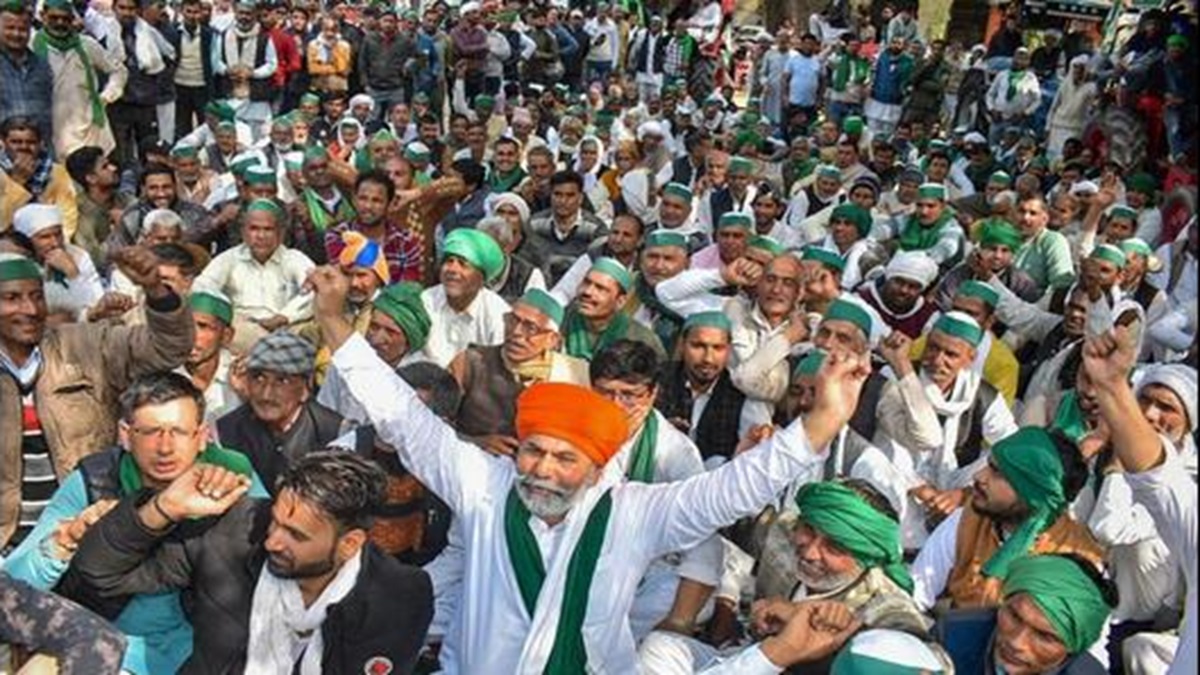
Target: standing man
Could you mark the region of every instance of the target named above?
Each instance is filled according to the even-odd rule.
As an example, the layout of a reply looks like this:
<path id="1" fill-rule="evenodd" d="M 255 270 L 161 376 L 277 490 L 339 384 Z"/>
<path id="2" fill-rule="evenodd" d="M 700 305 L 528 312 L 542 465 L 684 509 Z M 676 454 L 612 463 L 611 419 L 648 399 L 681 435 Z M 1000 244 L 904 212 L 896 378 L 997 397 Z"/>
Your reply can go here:
<path id="1" fill-rule="evenodd" d="M 634 38 L 630 49 L 627 70 L 634 72 L 639 93 L 639 97 L 643 102 L 658 98 L 661 94 L 663 83 L 663 71 L 667 42 L 667 38 L 663 31 L 663 19 L 659 16 L 652 16 L 648 29 L 640 30 Z"/>
<path id="2" fill-rule="evenodd" d="M 410 35 L 398 33 L 399 23 L 394 9 L 386 8 L 380 16 L 378 30 L 370 32 L 365 36 L 359 56 L 359 72 L 362 78 L 365 92 L 374 99 L 380 119 L 397 103 L 406 103 L 410 94 L 407 86 L 416 64 L 416 46 Z"/>
<path id="3" fill-rule="evenodd" d="M 34 36 L 32 47 L 35 53 L 47 60 L 54 75 L 53 106 L 53 146 L 56 157 L 64 158 L 78 148 L 89 145 L 101 147 L 105 152 L 111 152 L 115 145 L 104 108 L 120 97 L 125 84 L 126 74 L 124 64 L 117 62 L 92 38 L 78 33 L 73 24 L 76 16 L 70 0 L 48 0 L 43 7 L 43 29 Z M 107 80 L 101 90 L 99 78 L 102 72 Z"/>
<path id="4" fill-rule="evenodd" d="M 214 31 L 204 19 L 204 8 L 200 0 L 183 0 L 181 10 L 183 20 L 179 30 L 175 34 L 174 47 L 178 56 L 174 77 L 176 93 L 176 106 L 175 119 L 177 136 L 181 138 L 188 136 L 194 128 L 204 124 L 204 111 L 212 95 Z"/>
<path id="5" fill-rule="evenodd" d="M 218 95 L 237 111 L 237 118 L 249 125 L 254 141 L 264 136 L 264 126 L 271 117 L 271 109 L 273 77 L 278 67 L 277 55 L 270 35 L 262 29 L 256 18 L 254 5 L 248 0 L 240 0 L 235 9 L 236 24 L 222 35 L 214 54 L 213 72 L 218 78 Z"/>
<path id="6" fill-rule="evenodd" d="M 0 6 L 0 101 L 0 122 L 15 116 L 27 116 L 34 119 L 42 138 L 52 138 L 52 100 L 54 76 L 46 57 L 38 55 L 29 48 L 31 17 L 24 3 L 8 2 Z"/>
<path id="7" fill-rule="evenodd" d="M 817 54 L 819 43 L 813 34 L 806 34 L 800 38 L 798 52 L 789 55 L 783 74 L 784 87 L 788 94 L 788 120 L 795 120 L 797 114 L 802 114 L 802 120 L 796 123 L 806 126 L 816 119 L 818 105 L 820 101 L 821 79 L 822 66 Z"/>
<path id="8" fill-rule="evenodd" d="M 1023 127 L 1031 118 L 1041 104 L 1041 90 L 1037 76 L 1029 67 L 1031 59 L 1029 49 L 1020 46 L 1013 55 L 1011 68 L 1000 72 L 993 81 L 986 95 L 986 103 L 992 122 L 990 129 L 990 142 L 996 144 L 1003 135 L 1005 130 L 1011 127 Z"/>
<path id="9" fill-rule="evenodd" d="M 887 49 L 877 57 L 870 95 L 864 107 L 864 112 L 870 129 L 873 135 L 891 135 L 895 130 L 900 118 L 905 97 L 905 90 L 914 69 L 914 60 L 906 49 L 906 42 L 903 37 L 893 36 L 888 42 Z"/>
<path id="10" fill-rule="evenodd" d="M 114 6 L 120 27 L 120 35 L 124 51 L 124 65 L 127 72 L 127 81 L 121 97 L 108 108 L 109 119 L 115 139 L 117 158 L 123 169 L 128 168 L 135 162 L 139 144 L 145 139 L 159 137 L 157 110 L 159 90 L 159 75 L 167 68 L 162 46 L 171 47 L 153 27 L 138 15 L 138 0 L 116 0 Z"/>

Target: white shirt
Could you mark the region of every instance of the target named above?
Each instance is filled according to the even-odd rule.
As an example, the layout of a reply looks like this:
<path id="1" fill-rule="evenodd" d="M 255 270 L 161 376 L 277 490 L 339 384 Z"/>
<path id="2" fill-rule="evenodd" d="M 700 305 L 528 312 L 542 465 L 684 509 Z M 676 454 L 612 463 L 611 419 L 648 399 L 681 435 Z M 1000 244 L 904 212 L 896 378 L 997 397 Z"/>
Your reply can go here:
<path id="1" fill-rule="evenodd" d="M 530 523 L 544 553 L 556 548 L 552 536 L 561 537 L 555 556 L 546 559 L 547 575 L 532 618 L 521 599 L 504 537 L 504 502 L 516 475 L 512 460 L 493 456 L 458 438 L 449 426 L 420 403 L 413 390 L 380 361 L 362 337 L 354 335 L 333 356 L 332 363 L 366 411 L 384 441 L 397 448 L 401 463 L 451 507 L 462 530 L 465 568 L 460 610 L 445 639 L 458 656 L 458 672 L 543 673 L 553 643 L 570 555 L 596 502 L 611 485 L 612 507 L 609 530 L 598 559 L 582 629 L 591 672 L 622 675 L 637 672 L 636 648 L 626 619 L 638 585 L 652 561 L 669 552 L 691 548 L 711 537 L 717 528 L 757 512 L 807 466 L 824 460 L 812 452 L 801 424 L 780 430 L 767 442 L 719 468 L 683 482 L 652 485 L 624 482 L 614 486 L 608 476 L 586 491 L 564 521 L 552 529 Z"/>
<path id="2" fill-rule="evenodd" d="M 281 314 L 292 324 L 311 317 L 312 293 L 300 293 L 308 274 L 316 265 L 301 252 L 281 245 L 265 262 L 261 263 L 254 259 L 247 245 L 241 244 L 214 257 L 194 284 L 195 290 L 215 290 L 225 294 L 231 300 L 236 315 L 248 319 L 264 319 Z"/>
<path id="3" fill-rule="evenodd" d="M 100 277 L 90 257 L 84 249 L 68 243 L 63 247 L 71 257 L 78 271 L 75 277 L 58 281 L 53 281 L 50 268 L 46 267 L 44 273 L 45 278 L 44 289 L 45 301 L 50 312 L 68 312 L 74 317 L 80 317 L 104 295 L 104 289 Z"/>
<path id="4" fill-rule="evenodd" d="M 439 285 L 422 291 L 421 299 L 432 321 L 428 339 L 422 351 L 423 358 L 445 368 L 456 355 L 471 345 L 489 346 L 501 344 L 504 339 L 504 315 L 511 308 L 497 293 L 482 287 L 477 296 L 463 312 L 457 312 L 448 303 L 443 285 Z"/>
<path id="5" fill-rule="evenodd" d="M 221 349 L 218 355 L 218 366 L 213 378 L 208 387 L 204 390 L 205 406 L 204 422 L 214 423 L 217 419 L 241 405 L 242 401 L 230 384 L 230 370 L 233 364 L 234 358 L 233 354 L 225 349 Z M 175 372 L 192 378 L 191 374 L 181 365 Z"/>

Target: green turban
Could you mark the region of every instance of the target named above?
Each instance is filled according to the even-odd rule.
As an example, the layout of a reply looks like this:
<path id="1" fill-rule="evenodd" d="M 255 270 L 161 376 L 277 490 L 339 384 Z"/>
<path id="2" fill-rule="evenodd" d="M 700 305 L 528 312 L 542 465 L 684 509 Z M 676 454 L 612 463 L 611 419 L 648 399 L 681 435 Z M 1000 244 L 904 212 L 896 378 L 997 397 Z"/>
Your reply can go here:
<path id="1" fill-rule="evenodd" d="M 1081 654 L 1098 640 L 1111 610 L 1102 592 L 1093 579 L 1073 559 L 1056 555 L 1026 556 L 1012 562 L 1003 583 L 1003 594 L 1006 599 L 1018 593 L 1027 594 L 1044 614 L 1071 655 Z"/>
<path id="2" fill-rule="evenodd" d="M 1157 189 L 1157 182 L 1154 177 L 1149 174 L 1144 172 L 1140 172 L 1130 177 L 1126 182 L 1127 191 L 1138 192 L 1151 197 Z"/>
<path id="3" fill-rule="evenodd" d="M 844 272 L 846 264 L 844 259 L 836 252 L 815 245 L 811 245 L 804 248 L 801 258 L 801 260 L 818 262 L 829 270 L 840 274 Z"/>
<path id="4" fill-rule="evenodd" d="M 786 248 L 776 240 L 768 236 L 762 235 L 754 235 L 747 241 L 747 247 L 756 249 L 770 253 L 773 257 L 782 255 L 786 252 Z"/>
<path id="5" fill-rule="evenodd" d="M 405 335 L 410 353 L 422 349 L 430 332 L 431 320 L 421 299 L 421 286 L 414 282 L 403 282 L 382 288 L 373 303 L 373 311 L 377 311 L 389 317 L 401 328 Z"/>
<path id="6" fill-rule="evenodd" d="M 845 219 L 855 225 L 860 237 L 866 237 L 870 231 L 872 223 L 872 217 L 869 211 L 859 205 L 852 202 L 845 202 L 835 207 L 831 214 L 830 219 L 831 223 L 840 218 Z"/>
<path id="7" fill-rule="evenodd" d="M 956 311 L 950 311 L 939 317 L 933 325 L 932 330 L 966 341 L 972 348 L 978 347 L 983 337 L 983 331 L 977 322 L 967 314 Z"/>
<path id="8" fill-rule="evenodd" d="M 860 329 L 866 339 L 870 340 L 873 329 L 873 321 L 871 315 L 859 305 L 852 301 L 840 298 L 831 302 L 821 321 L 845 321 L 852 324 Z"/>
<path id="9" fill-rule="evenodd" d="M 1123 269 L 1126 263 L 1126 254 L 1119 248 L 1110 244 L 1099 244 L 1093 250 L 1089 257 L 1093 259 L 1109 262 L 1114 265 L 1119 269 Z"/>
<path id="10" fill-rule="evenodd" d="M 792 372 L 792 378 L 795 379 L 806 376 L 815 376 L 823 365 L 826 357 L 826 352 L 820 349 L 813 349 L 798 361 Z"/>
<path id="11" fill-rule="evenodd" d="M 814 482 L 802 486 L 796 496 L 796 504 L 803 521 L 847 551 L 865 568 L 880 568 L 890 579 L 907 592 L 912 593 L 914 583 L 903 560 L 899 523 L 872 506 L 858 494 L 844 484 L 833 482 Z"/>
<path id="12" fill-rule="evenodd" d="M 220 320 L 228 326 L 232 325 L 233 319 L 233 309 L 230 300 L 222 294 L 215 292 L 208 292 L 198 291 L 191 294 L 189 298 L 189 303 L 193 311 L 210 315 Z"/>
<path id="13" fill-rule="evenodd" d="M 1005 246 L 1015 253 L 1021 248 L 1023 242 L 1020 232 L 1011 224 L 1001 218 L 990 218 L 982 222 L 980 229 L 979 243 L 981 247 L 1000 245 Z"/>
<path id="14" fill-rule="evenodd" d="M 681 332 L 686 333 L 692 329 L 704 327 L 709 328 L 715 328 L 723 331 L 728 335 L 732 335 L 732 324 L 728 316 L 722 312 L 716 311 L 703 311 L 688 316 L 683 325 Z"/>
<path id="15" fill-rule="evenodd" d="M 629 291 L 633 285 L 633 278 L 631 273 L 618 261 L 609 257 L 602 257 L 595 260 L 588 272 L 597 272 L 608 276 L 617 282 L 623 292 Z"/>
<path id="16" fill-rule="evenodd" d="M 42 281 L 41 269 L 33 260 L 14 254 L 0 254 L 0 281 L 35 280 Z"/>
<path id="17" fill-rule="evenodd" d="M 505 263 L 505 255 L 496 241 L 487 233 L 469 228 L 459 228 L 446 235 L 442 257 L 449 256 L 459 257 L 479 270 L 483 275 L 486 282 L 491 282 L 503 271 Z"/>
<path id="18" fill-rule="evenodd" d="M 538 288 L 530 288 L 516 302 L 527 305 L 545 316 L 552 321 L 556 328 L 562 325 L 565 313 L 563 306 L 550 293 Z"/>
<path id="19" fill-rule="evenodd" d="M 1063 489 L 1064 468 L 1054 442 L 1049 432 L 1042 427 L 1024 427 L 993 445 L 990 452 L 991 460 L 1030 510 L 1030 515 L 991 557 L 982 567 L 983 574 L 990 577 L 1005 578 L 1015 560 L 1027 554 L 1040 534 L 1053 523 L 1068 505 Z"/>

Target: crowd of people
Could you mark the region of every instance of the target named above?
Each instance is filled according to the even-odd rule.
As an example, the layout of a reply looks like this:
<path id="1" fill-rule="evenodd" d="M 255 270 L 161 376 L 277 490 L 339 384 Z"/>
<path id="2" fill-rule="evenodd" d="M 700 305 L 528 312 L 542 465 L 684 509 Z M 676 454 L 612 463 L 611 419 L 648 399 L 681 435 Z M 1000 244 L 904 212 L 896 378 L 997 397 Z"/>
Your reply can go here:
<path id="1" fill-rule="evenodd" d="M 1112 46 L 1091 22 L 1033 32 L 1016 5 L 984 45 L 924 36 L 912 6 L 833 1 L 802 28 L 787 20 L 768 31 L 733 25 L 734 2 L 674 0 L 319 3 L 281 0 L 11 0 L 0 4 L 0 672 L 329 674 L 336 673 L 838 673 L 1185 673 L 1197 668 L 1197 288 L 1195 11 L 1185 3 L 1142 13 L 1132 34 Z M 1096 119 L 1110 109 L 1136 122 L 1137 149 Z"/>

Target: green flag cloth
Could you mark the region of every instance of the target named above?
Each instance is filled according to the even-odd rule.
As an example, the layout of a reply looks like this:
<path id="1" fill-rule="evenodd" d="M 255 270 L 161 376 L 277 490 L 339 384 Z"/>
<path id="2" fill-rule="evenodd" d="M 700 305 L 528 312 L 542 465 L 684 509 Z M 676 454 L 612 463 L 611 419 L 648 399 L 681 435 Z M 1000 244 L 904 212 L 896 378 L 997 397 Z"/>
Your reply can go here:
<path id="1" fill-rule="evenodd" d="M 1073 559 L 1055 555 L 1025 556 L 1012 562 L 1003 583 L 1003 594 L 1005 598 L 1024 592 L 1036 603 L 1051 624 L 1071 655 L 1082 653 L 1098 640 L 1111 609 L 1100 589 L 1089 575 Z"/>
<path id="2" fill-rule="evenodd" d="M 629 322 L 629 317 L 623 312 L 618 311 L 613 317 L 606 328 L 594 340 L 585 320 L 576 310 L 572 309 L 567 312 L 563 328 L 567 354 L 590 362 L 598 351 L 618 340 L 624 338 L 628 332 Z"/>
<path id="3" fill-rule="evenodd" d="M 1065 392 L 1057 408 L 1051 428 L 1060 431 L 1068 438 L 1077 443 L 1086 435 L 1087 431 L 1086 423 L 1083 412 L 1079 405 L 1077 392 L 1074 388 Z"/>
<path id="4" fill-rule="evenodd" d="M 254 474 L 253 467 L 248 457 L 241 453 L 230 449 L 224 448 L 214 443 L 209 443 L 197 457 L 196 462 L 216 465 L 238 474 L 252 478 Z M 124 451 L 118 463 L 118 480 L 123 494 L 128 495 L 138 492 L 145 486 L 143 477 L 132 454 Z"/>
<path id="5" fill-rule="evenodd" d="M 991 446 L 991 460 L 1030 510 L 1030 514 L 982 567 L 984 576 L 1004 578 L 1014 560 L 1027 554 L 1040 534 L 1055 521 L 1067 505 L 1063 489 L 1064 470 L 1055 445 L 1048 431 L 1040 427 L 1025 427 Z"/>
<path id="6" fill-rule="evenodd" d="M 903 560 L 899 524 L 867 503 L 864 499 L 844 484 L 826 481 L 806 484 L 797 492 L 796 501 L 800 516 L 806 523 L 850 553 L 866 569 L 877 567 L 906 592 L 912 593 L 914 583 Z"/>
<path id="7" fill-rule="evenodd" d="M 102 126 L 106 121 L 105 109 L 99 95 L 95 71 L 78 34 L 73 31 L 70 36 L 63 38 L 56 38 L 43 29 L 37 33 L 33 40 L 32 50 L 43 59 L 47 58 L 48 48 L 52 47 L 57 51 L 64 53 L 69 52 L 74 52 L 80 60 L 80 66 L 83 72 L 91 110 L 92 124 Z"/>
<path id="8" fill-rule="evenodd" d="M 583 620 L 587 613 L 589 593 L 600 551 L 603 544 L 612 507 L 611 492 L 605 492 L 589 515 L 582 533 L 571 555 L 567 569 L 561 609 L 553 645 L 545 671 L 546 675 L 587 672 L 587 655 L 582 633 Z M 531 514 L 518 495 L 515 486 L 508 495 L 504 516 L 504 533 L 509 556 L 525 608 L 532 619 L 535 612 L 538 598 L 546 576 L 545 566 L 536 540 L 528 524 Z"/>
<path id="9" fill-rule="evenodd" d="M 647 483 L 653 483 L 655 466 L 658 424 L 657 416 L 652 408 L 645 421 L 637 441 L 632 449 L 632 454 L 626 475 L 632 481 Z"/>

